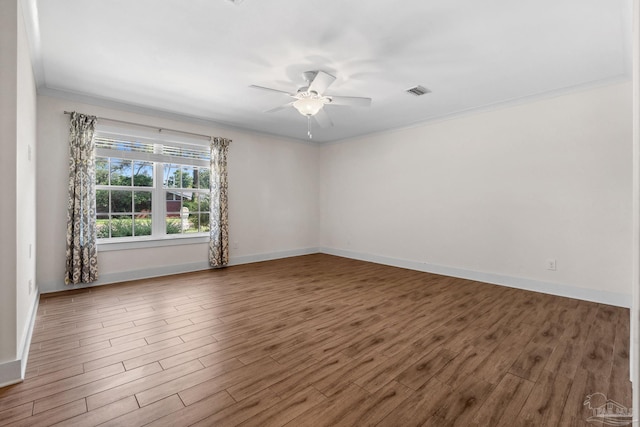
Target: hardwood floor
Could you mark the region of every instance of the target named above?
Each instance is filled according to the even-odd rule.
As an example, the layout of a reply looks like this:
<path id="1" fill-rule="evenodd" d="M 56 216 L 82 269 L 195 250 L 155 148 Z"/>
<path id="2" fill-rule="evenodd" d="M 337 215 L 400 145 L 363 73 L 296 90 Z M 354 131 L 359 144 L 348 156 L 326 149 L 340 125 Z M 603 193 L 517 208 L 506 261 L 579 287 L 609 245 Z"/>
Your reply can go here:
<path id="1" fill-rule="evenodd" d="M 28 362 L 26 381 L 0 390 L 0 425 L 25 426 L 69 425 L 74 426 L 327 426 L 594 426 L 584 420 L 591 414 L 583 404 L 588 394 L 599 392 L 627 407 L 631 405 L 629 374 L 629 313 L 626 309 L 317 254 L 293 258 L 42 296 Z"/>

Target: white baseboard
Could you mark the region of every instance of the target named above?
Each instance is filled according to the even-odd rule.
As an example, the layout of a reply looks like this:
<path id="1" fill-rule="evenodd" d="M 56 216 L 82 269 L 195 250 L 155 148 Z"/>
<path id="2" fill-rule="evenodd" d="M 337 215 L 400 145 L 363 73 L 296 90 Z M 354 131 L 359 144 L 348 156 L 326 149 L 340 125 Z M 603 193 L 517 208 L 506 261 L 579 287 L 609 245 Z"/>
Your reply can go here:
<path id="1" fill-rule="evenodd" d="M 44 283 L 38 284 L 42 294 L 47 293 L 98 286 L 129 281 L 197 271 L 206 270 L 211 268 L 207 261 L 184 264 L 163 266 L 112 273 L 101 274 L 98 281 L 88 284 L 69 286 L 63 284 L 62 281 L 58 282 Z M 229 266 L 245 264 L 310 254 L 319 252 L 319 248 L 303 248 L 291 250 L 242 256 L 230 257 Z"/>
<path id="2" fill-rule="evenodd" d="M 28 317 L 28 321 L 25 325 L 19 347 L 20 352 L 16 360 L 0 363 L 0 387 L 3 387 L 24 381 L 31 340 L 39 303 L 39 293 L 36 293 Z"/>
<path id="3" fill-rule="evenodd" d="M 23 379 L 21 372 L 22 361 L 19 359 L 8 361 L 9 362 L 0 363 L 0 387 L 3 387 L 21 382 Z"/>
<path id="4" fill-rule="evenodd" d="M 299 256 L 312 254 L 321 252 L 319 248 L 315 247 L 313 248 L 304 248 L 284 251 L 243 256 L 235 257 L 231 257 L 229 265 L 236 265 L 252 263 Z"/>
<path id="5" fill-rule="evenodd" d="M 590 289 L 529 279 L 475 271 L 443 266 L 376 255 L 361 253 L 339 249 L 320 247 L 319 252 L 332 255 L 380 264 L 426 272 L 505 286 L 520 289 L 600 303 L 610 305 L 629 308 L 631 301 L 631 295 Z"/>
<path id="6" fill-rule="evenodd" d="M 617 293 L 522 278 L 456 268 L 424 263 L 333 248 L 319 247 L 321 248 L 305 248 L 276 252 L 230 257 L 230 266 L 318 253 L 322 253 L 386 265 L 478 281 L 526 290 L 628 308 L 630 307 L 631 295 Z M 77 288 L 88 287 L 175 274 L 205 270 L 211 268 L 206 261 L 193 263 L 158 267 L 105 274 L 101 276 L 100 280 L 89 285 L 77 286 Z M 47 293 L 73 289 L 60 283 L 39 284 L 41 293 Z"/>
<path id="7" fill-rule="evenodd" d="M 22 349 L 21 358 L 21 379 L 24 379 L 30 347 L 31 342 L 39 305 L 39 300 L 40 294 L 38 290 L 36 290 L 35 297 L 29 312 L 28 321 L 23 332 L 22 341 L 20 347 Z"/>

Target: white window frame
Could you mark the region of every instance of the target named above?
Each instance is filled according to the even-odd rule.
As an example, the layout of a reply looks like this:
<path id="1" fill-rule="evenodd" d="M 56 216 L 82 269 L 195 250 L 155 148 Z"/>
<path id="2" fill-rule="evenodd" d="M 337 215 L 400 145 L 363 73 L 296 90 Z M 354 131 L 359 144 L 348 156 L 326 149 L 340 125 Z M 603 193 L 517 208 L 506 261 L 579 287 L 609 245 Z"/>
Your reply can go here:
<path id="1" fill-rule="evenodd" d="M 154 132 L 116 128 L 102 125 L 97 127 L 95 137 L 102 137 L 143 142 L 153 144 L 153 153 L 145 152 L 114 150 L 103 148 L 95 148 L 95 156 L 98 157 L 153 162 L 154 185 L 150 187 L 125 187 L 105 185 L 96 185 L 96 189 L 152 191 L 152 234 L 148 236 L 133 236 L 97 239 L 99 251 L 105 251 L 203 243 L 209 242 L 209 232 L 166 234 L 166 190 L 163 184 L 163 173 L 165 164 L 169 164 L 210 168 L 210 159 L 199 159 L 162 154 L 162 146 L 168 146 L 189 149 L 196 149 L 209 152 L 209 141 L 183 137 L 176 135 L 159 135 Z"/>

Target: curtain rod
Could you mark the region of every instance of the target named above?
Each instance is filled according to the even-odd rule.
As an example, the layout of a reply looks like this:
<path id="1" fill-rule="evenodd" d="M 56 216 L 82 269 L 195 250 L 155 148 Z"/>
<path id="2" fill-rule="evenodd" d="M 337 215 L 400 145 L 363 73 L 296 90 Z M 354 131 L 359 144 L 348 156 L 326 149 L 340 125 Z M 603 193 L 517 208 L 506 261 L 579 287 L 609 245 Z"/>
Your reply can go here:
<path id="1" fill-rule="evenodd" d="M 209 140 L 213 140 L 211 136 L 202 134 L 184 131 L 166 128 L 164 128 L 148 125 L 142 124 L 126 121 L 101 117 L 97 117 L 98 120 L 110 121 L 111 122 L 130 125 L 147 128 L 154 129 L 161 133 L 164 131 L 175 133 L 183 134 L 205 138 Z M 64 115 L 70 115 L 73 113 L 68 111 L 64 111 Z"/>

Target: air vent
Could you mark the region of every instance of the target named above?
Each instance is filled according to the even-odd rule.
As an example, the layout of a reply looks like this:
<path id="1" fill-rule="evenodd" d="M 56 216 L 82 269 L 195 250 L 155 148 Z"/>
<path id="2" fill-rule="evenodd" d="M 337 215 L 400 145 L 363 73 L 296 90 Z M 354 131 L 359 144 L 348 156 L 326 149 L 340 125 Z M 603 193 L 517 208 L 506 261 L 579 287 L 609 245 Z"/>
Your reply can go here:
<path id="1" fill-rule="evenodd" d="M 418 85 L 419 86 L 416 86 L 406 90 L 406 92 L 413 95 L 418 96 L 424 95 L 431 92 L 432 91 L 422 86 Z"/>

